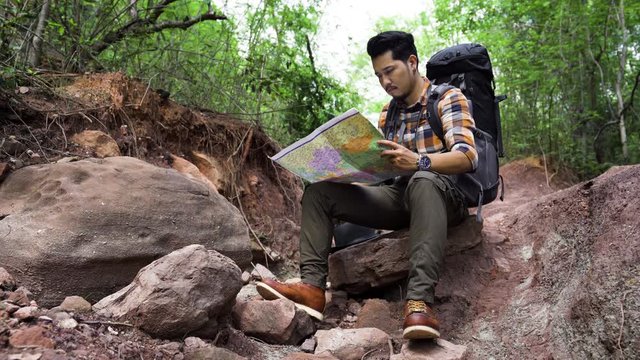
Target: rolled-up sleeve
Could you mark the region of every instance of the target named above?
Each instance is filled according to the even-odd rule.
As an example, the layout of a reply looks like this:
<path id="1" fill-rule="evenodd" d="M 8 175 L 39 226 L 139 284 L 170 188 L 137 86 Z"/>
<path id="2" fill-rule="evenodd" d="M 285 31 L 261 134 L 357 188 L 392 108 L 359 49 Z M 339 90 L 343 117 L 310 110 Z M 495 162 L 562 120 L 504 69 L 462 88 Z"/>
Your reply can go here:
<path id="1" fill-rule="evenodd" d="M 446 92 L 438 104 L 438 109 L 445 137 L 446 146 L 449 151 L 459 151 L 465 154 L 471 162 L 473 171 L 477 168 L 478 158 L 473 133 L 473 128 L 475 128 L 475 123 L 470 113 L 468 103 L 466 98 L 459 88 L 455 88 Z"/>

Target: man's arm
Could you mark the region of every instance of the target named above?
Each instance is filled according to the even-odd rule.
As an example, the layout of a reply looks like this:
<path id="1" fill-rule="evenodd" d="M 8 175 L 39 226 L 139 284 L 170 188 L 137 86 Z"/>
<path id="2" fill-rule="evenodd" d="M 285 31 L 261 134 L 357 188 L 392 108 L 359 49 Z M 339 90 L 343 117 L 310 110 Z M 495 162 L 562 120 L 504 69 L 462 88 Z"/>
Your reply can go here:
<path id="1" fill-rule="evenodd" d="M 449 151 L 448 153 L 436 154 L 441 156 L 451 154 L 458 158 L 462 155 L 467 158 L 470 167 L 456 167 L 456 164 L 461 165 L 464 161 L 454 162 L 444 161 L 445 168 L 454 172 L 442 172 L 446 174 L 455 174 L 467 172 L 473 170 L 477 167 L 478 159 L 473 132 L 475 127 L 475 123 L 470 113 L 468 102 L 461 90 L 457 88 L 453 88 L 446 92 L 438 104 L 438 111 L 440 115 L 445 141 L 444 145 Z M 433 165 L 434 159 L 429 154 Z"/>
<path id="2" fill-rule="evenodd" d="M 472 170 L 472 164 L 468 156 L 463 151 L 451 151 L 444 153 L 436 153 L 428 154 L 431 161 L 431 169 L 436 172 L 443 174 L 457 174 L 467 172 Z M 381 152 L 381 157 L 387 158 L 392 165 L 399 170 L 404 171 L 414 171 L 418 170 L 417 166 L 417 162 L 419 155 L 403 146 L 394 142 L 386 140 L 377 141 L 378 145 L 388 148 Z"/>

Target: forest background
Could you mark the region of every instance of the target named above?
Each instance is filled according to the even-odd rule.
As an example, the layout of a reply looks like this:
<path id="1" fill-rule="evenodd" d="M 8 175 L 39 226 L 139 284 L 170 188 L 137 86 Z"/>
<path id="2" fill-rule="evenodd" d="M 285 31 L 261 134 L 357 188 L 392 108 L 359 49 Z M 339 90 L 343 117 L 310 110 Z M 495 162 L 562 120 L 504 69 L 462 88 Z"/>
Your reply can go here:
<path id="1" fill-rule="evenodd" d="M 242 16 L 232 16 L 208 1 L 168 0 L 2 0 L 0 7 L 0 89 L 10 93 L 18 86 L 47 81 L 43 74 L 119 71 L 148 82 L 152 88 L 167 91 L 172 99 L 191 106 L 227 113 L 260 126 L 284 146 L 291 143 L 334 116 L 353 106 L 370 113 L 378 112 L 383 102 L 370 100 L 361 87 L 363 78 L 372 77 L 369 59 L 364 52 L 352 59 L 348 82 L 341 81 L 316 61 L 318 24 L 324 1 L 263 0 L 247 6 Z M 501 105 L 503 133 L 507 160 L 533 155 L 543 155 L 552 173 L 564 168 L 580 180 L 593 177 L 614 164 L 640 163 L 640 109 L 634 105 L 640 79 L 640 0 L 575 0 L 563 1 L 461 0 L 453 1 L 435 0 L 433 8 L 415 12 L 415 17 L 380 18 L 374 32 L 393 29 L 409 31 L 415 35 L 423 66 L 430 55 L 443 48 L 461 42 L 479 42 L 489 49 L 495 69 L 497 93 L 509 96 Z"/>

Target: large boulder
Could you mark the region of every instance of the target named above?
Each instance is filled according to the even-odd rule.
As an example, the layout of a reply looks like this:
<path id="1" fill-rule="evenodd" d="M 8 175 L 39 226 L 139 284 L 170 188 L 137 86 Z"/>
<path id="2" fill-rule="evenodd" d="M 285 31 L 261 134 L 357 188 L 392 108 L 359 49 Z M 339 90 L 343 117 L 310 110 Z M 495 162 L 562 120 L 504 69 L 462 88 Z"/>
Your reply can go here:
<path id="1" fill-rule="evenodd" d="M 371 289 L 388 286 L 406 278 L 409 272 L 409 236 L 408 231 L 404 230 L 387 234 L 377 239 L 351 246 L 333 253 L 329 258 L 329 278 L 332 288 L 345 290 L 350 293 L 355 294 L 363 293 Z M 448 256 L 477 246 L 482 240 L 482 225 L 475 221 L 475 216 L 468 216 L 462 224 L 449 229 L 446 251 Z"/>
<path id="2" fill-rule="evenodd" d="M 207 250 L 201 245 L 190 245 L 154 261 L 139 272 L 132 283 L 119 291 L 99 301 L 93 307 L 98 314 L 114 318 L 121 321 L 130 321 L 151 335 L 163 338 L 173 338 L 183 336 L 206 326 L 205 332 L 212 334 L 216 333 L 221 322 L 229 313 L 242 286 L 240 269 L 228 258 L 212 250 Z"/>
<path id="3" fill-rule="evenodd" d="M 223 197 L 200 182 L 189 179 L 172 169 L 160 168 L 131 157 L 113 157 L 105 159 L 91 159 L 67 163 L 29 166 L 10 174 L 0 185 L 0 262 L 5 267 L 21 269 L 15 276 L 17 281 L 27 286 L 36 295 L 40 305 L 58 305 L 67 295 L 81 295 L 92 302 L 127 285 L 141 268 L 157 258 L 190 244 L 199 244 L 228 256 L 241 267 L 249 265 L 251 258 L 248 230 L 239 211 Z"/>

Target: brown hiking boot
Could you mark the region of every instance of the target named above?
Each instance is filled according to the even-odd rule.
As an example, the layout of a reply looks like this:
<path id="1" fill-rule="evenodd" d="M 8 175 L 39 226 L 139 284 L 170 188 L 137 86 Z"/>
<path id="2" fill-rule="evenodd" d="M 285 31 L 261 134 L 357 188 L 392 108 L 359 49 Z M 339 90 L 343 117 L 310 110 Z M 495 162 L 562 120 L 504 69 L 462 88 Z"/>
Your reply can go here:
<path id="1" fill-rule="evenodd" d="M 405 318 L 403 326 L 403 337 L 406 339 L 431 339 L 440 337 L 439 328 L 439 323 L 433 311 L 424 301 L 408 300 L 404 308 L 404 314 Z"/>
<path id="2" fill-rule="evenodd" d="M 315 318 L 321 321 L 323 317 L 322 313 L 325 306 L 325 297 L 324 290 L 318 287 L 305 283 L 285 284 L 275 280 L 268 279 L 264 279 L 256 284 L 258 292 L 265 300 L 288 299 L 294 302 L 296 306 Z"/>

